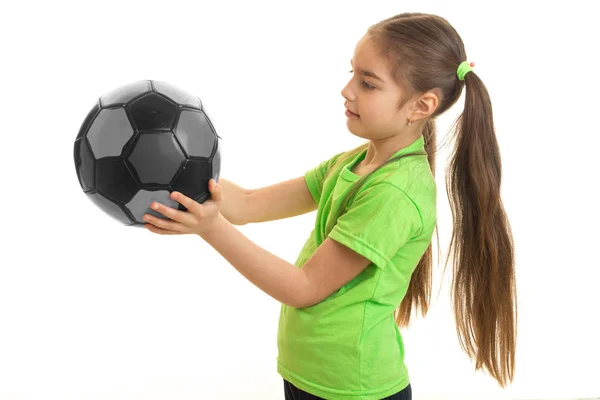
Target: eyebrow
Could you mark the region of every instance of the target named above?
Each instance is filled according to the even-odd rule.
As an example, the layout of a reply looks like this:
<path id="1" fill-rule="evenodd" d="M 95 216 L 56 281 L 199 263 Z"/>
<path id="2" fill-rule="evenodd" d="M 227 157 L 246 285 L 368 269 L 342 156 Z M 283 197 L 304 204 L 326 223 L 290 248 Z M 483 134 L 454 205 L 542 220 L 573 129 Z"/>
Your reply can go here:
<path id="1" fill-rule="evenodd" d="M 360 74 L 377 79 L 384 83 L 385 83 L 385 81 L 373 72 L 359 68 L 357 68 L 357 70 Z M 353 67 L 352 59 L 350 59 L 350 62 Z"/>

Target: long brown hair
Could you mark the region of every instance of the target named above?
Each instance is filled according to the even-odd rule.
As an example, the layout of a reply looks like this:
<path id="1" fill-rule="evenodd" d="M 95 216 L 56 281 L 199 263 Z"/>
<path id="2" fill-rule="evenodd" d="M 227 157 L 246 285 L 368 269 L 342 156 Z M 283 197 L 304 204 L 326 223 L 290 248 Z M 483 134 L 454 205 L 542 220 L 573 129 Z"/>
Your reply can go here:
<path id="1" fill-rule="evenodd" d="M 391 158 L 375 170 L 360 178 L 344 199 L 337 213 L 336 221 L 364 182 L 380 168 L 403 157 L 423 155 L 427 157 L 432 173 L 435 178 L 436 132 L 435 118 L 456 103 L 464 87 L 466 92 L 464 110 L 453 125 L 455 147 L 447 170 L 446 185 L 453 218 L 453 228 L 446 267 L 452 253 L 453 264 L 452 297 L 458 337 L 462 348 L 476 364 L 475 369 L 485 368 L 502 387 L 514 378 L 516 342 L 517 297 L 514 264 L 514 248 L 511 230 L 500 195 L 501 179 L 501 159 L 494 128 L 491 101 L 486 87 L 474 71 L 467 73 L 463 81 L 459 80 L 456 72 L 460 63 L 467 60 L 463 42 L 459 35 L 447 20 L 435 15 L 416 13 L 403 13 L 381 21 L 368 29 L 367 34 L 388 64 L 397 83 L 406 90 L 399 108 L 415 93 L 424 93 L 435 88 L 442 89 L 438 107 L 430 116 L 423 128 L 426 153 L 410 153 Z M 399 327 L 408 326 L 413 306 L 425 317 L 429 307 L 432 282 L 432 245 L 430 244 L 412 275 L 406 295 L 395 312 L 395 320 Z M 368 142 L 340 156 L 329 172 L 367 147 Z M 439 247 L 439 237 L 436 224 L 436 233 Z"/>

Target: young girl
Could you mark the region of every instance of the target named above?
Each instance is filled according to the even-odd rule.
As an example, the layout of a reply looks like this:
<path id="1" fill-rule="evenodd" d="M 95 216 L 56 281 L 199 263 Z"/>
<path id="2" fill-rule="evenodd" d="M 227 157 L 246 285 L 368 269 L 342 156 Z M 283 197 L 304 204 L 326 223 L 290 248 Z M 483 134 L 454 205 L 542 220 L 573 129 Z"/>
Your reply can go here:
<path id="1" fill-rule="evenodd" d="M 431 285 L 432 250 L 431 242 L 436 223 L 435 145 L 436 141 L 435 118 L 449 109 L 466 89 L 464 112 L 457 121 L 455 149 L 450 165 L 448 191 L 455 223 L 450 248 L 454 247 L 453 301 L 460 342 L 466 353 L 476 361 L 476 369 L 485 368 L 502 387 L 513 378 L 516 341 L 516 299 L 512 235 L 500 196 L 501 166 L 488 91 L 469 65 L 461 37 L 445 19 L 434 15 L 407 12 L 384 20 L 370 27 L 357 44 L 351 61 L 353 74 L 343 90 L 349 132 L 369 141 L 353 150 L 339 153 L 307 172 L 302 178 L 248 192 L 221 178 L 229 203 L 215 180 L 210 180 L 211 199 L 201 205 L 175 191 L 172 197 L 187 208 L 186 213 L 155 204 L 168 219 L 148 217 L 147 229 L 160 234 L 196 233 L 206 240 L 251 282 L 282 303 L 279 323 L 277 370 L 283 379 L 286 400 L 323 399 L 366 400 L 390 399 L 411 399 L 411 388 L 400 327 L 408 325 L 413 307 L 427 314 Z M 317 209 L 315 226 L 293 266 L 256 245 L 231 225 L 265 221 L 297 215 Z"/>

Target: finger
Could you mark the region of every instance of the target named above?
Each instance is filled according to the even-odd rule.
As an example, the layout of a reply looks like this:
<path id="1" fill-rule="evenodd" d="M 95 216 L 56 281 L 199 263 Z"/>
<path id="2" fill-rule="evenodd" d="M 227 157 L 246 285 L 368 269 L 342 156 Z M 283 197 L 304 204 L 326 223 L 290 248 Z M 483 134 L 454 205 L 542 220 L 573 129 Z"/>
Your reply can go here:
<path id="1" fill-rule="evenodd" d="M 176 233 L 185 233 L 185 226 L 178 222 L 164 219 L 162 218 L 153 216 L 149 214 L 145 214 L 143 219 L 150 224 L 156 227 L 161 228 L 164 230 L 172 231 Z"/>
<path id="2" fill-rule="evenodd" d="M 145 224 L 144 223 L 144 228 L 152 232 L 163 235 L 175 235 L 180 233 L 160 228 L 149 223 Z"/>
<path id="3" fill-rule="evenodd" d="M 155 202 L 151 204 L 151 208 L 156 211 L 175 221 L 180 223 L 184 225 L 189 225 L 193 223 L 193 218 L 188 213 L 178 210 L 174 209 L 163 204 L 157 203 L 159 202 Z"/>
<path id="4" fill-rule="evenodd" d="M 188 211 L 201 217 L 202 213 L 202 205 L 194 200 L 177 191 L 173 191 L 171 194 L 171 197 L 185 207 Z"/>

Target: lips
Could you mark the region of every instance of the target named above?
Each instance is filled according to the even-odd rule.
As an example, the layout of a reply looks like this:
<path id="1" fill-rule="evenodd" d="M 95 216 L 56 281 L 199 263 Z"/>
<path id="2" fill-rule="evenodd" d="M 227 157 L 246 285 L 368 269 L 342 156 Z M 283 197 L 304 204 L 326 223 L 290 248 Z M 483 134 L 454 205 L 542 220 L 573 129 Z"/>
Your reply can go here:
<path id="1" fill-rule="evenodd" d="M 353 114 L 358 116 L 358 114 L 356 114 L 356 113 L 352 111 L 347 108 L 346 107 L 347 111 L 348 111 Z"/>

